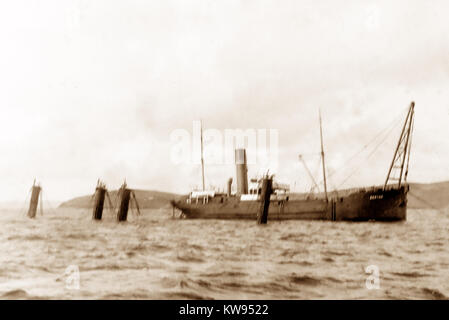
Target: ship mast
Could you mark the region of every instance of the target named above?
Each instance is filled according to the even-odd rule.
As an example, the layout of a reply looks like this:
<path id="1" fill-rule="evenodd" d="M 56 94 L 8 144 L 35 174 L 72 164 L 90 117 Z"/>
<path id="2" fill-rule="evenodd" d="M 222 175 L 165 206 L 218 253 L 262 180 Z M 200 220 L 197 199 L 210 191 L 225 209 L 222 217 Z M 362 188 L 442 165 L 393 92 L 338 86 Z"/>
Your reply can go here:
<path id="1" fill-rule="evenodd" d="M 410 154 L 411 140 L 411 136 L 413 128 L 414 120 L 414 109 L 415 103 L 411 102 L 410 108 L 409 108 L 406 119 L 404 123 L 398 143 L 394 155 L 392 162 L 390 166 L 386 180 L 384 186 L 384 190 L 386 189 L 387 185 L 390 180 L 398 180 L 398 188 L 402 187 L 401 186 L 403 175 L 404 177 L 404 184 L 407 179 L 409 162 Z M 391 177 L 393 169 L 399 169 L 399 178 Z M 406 159 L 407 159 L 405 174 L 404 173 L 404 167 Z"/>
<path id="2" fill-rule="evenodd" d="M 202 122 L 200 119 L 200 124 L 201 142 L 201 157 L 202 175 L 202 191 L 205 191 L 205 185 L 204 168 L 204 162 L 203 145 L 203 135 Z"/>
<path id="3" fill-rule="evenodd" d="M 321 116 L 321 112 L 319 109 L 319 113 L 320 131 L 321 149 L 321 153 L 322 165 L 323 173 L 324 189 L 326 201 L 328 201 L 327 186 L 326 175 L 325 162 L 325 158 L 323 141 L 322 124 Z"/>

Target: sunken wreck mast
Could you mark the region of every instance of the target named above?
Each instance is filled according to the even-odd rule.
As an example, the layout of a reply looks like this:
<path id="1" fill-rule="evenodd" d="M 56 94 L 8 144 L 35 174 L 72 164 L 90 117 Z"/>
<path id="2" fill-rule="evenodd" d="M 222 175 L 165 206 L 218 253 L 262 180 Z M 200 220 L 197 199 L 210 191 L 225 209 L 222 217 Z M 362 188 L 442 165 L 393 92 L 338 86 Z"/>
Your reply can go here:
<path id="1" fill-rule="evenodd" d="M 28 211 L 27 216 L 32 219 L 36 217 L 36 214 L 39 201 L 39 198 L 41 198 L 41 213 L 42 211 L 42 192 L 41 194 L 42 189 L 40 185 L 38 183 L 36 186 L 36 182 L 34 179 L 33 185 L 31 191 L 31 197 Z"/>
<path id="2" fill-rule="evenodd" d="M 408 111 L 387 177 L 384 186 L 333 191 L 315 195 L 315 197 L 306 196 L 302 197 L 288 194 L 289 190 L 288 186 L 273 182 L 268 213 L 268 220 L 320 220 L 343 221 L 366 221 L 370 220 L 387 221 L 398 221 L 406 219 L 408 185 L 407 180 L 411 141 L 414 119 L 414 102 L 412 102 Z M 236 150 L 237 194 L 231 194 L 229 185 L 226 193 L 219 193 L 212 191 L 194 191 L 178 201 L 173 202 L 173 206 L 182 212 L 181 217 L 193 219 L 247 219 L 256 220 L 259 212 L 262 180 L 251 180 L 250 184 L 245 180 L 249 190 L 245 193 L 245 183 L 240 180 L 246 179 L 246 153 Z M 324 163 L 323 159 L 323 175 L 325 174 Z M 322 156 L 325 154 L 322 146 Z"/>
<path id="3" fill-rule="evenodd" d="M 98 179 L 96 189 L 94 195 L 93 194 L 94 203 L 92 215 L 92 219 L 95 220 L 102 220 L 103 212 L 103 211 L 105 207 L 105 199 L 107 198 L 109 206 L 110 209 L 113 210 L 113 206 L 110 197 L 109 193 L 106 187 L 106 184 Z"/>
<path id="4" fill-rule="evenodd" d="M 107 190 L 105 184 L 101 182 L 98 179 L 97 184 L 97 185 L 94 196 L 94 204 L 92 216 L 92 219 L 97 220 L 101 220 L 102 218 L 103 211 L 106 194 Z"/>
<path id="5" fill-rule="evenodd" d="M 122 185 L 118 192 L 119 201 L 120 201 L 117 212 L 116 217 L 116 218 L 118 222 L 122 222 L 127 220 L 129 208 L 131 203 L 134 202 L 135 207 L 137 211 L 137 214 L 140 215 L 140 211 L 136 196 L 134 190 L 128 188 L 126 182 L 126 180 Z"/>

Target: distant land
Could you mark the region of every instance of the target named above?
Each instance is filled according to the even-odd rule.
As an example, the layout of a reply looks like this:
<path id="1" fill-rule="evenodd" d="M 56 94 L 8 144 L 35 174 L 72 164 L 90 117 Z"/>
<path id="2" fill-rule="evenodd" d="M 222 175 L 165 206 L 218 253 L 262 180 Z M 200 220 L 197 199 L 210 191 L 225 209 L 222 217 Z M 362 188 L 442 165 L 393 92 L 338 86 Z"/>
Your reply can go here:
<path id="1" fill-rule="evenodd" d="M 449 181 L 443 181 L 445 182 L 429 183 L 424 184 L 422 183 L 410 183 L 410 191 L 408 195 L 408 207 L 418 209 L 440 209 L 449 208 Z"/>
<path id="2" fill-rule="evenodd" d="M 443 181 L 445 182 L 429 183 L 410 183 L 410 191 L 408 195 L 408 207 L 412 209 L 438 209 L 449 208 L 449 181 Z M 178 194 L 147 190 L 135 190 L 136 197 L 141 208 L 152 209 L 163 208 L 167 208 L 171 207 L 170 201 L 182 197 Z M 75 198 L 61 203 L 59 207 L 82 208 L 87 208 L 92 207 L 93 203 L 92 195 L 88 195 Z M 113 204 L 116 198 L 117 191 L 115 190 L 110 192 L 110 196 Z M 105 202 L 106 207 L 109 206 Z"/>
<path id="3" fill-rule="evenodd" d="M 138 203 L 140 208 L 145 209 L 149 209 L 166 208 L 171 207 L 170 201 L 178 198 L 181 196 L 173 193 L 148 190 L 134 190 Z M 93 200 L 92 195 L 88 195 L 71 199 L 60 204 L 59 207 L 72 208 L 89 208 L 93 206 Z M 109 191 L 110 198 L 114 206 L 117 196 L 117 190 Z M 109 207 L 107 199 L 105 201 L 105 207 Z"/>

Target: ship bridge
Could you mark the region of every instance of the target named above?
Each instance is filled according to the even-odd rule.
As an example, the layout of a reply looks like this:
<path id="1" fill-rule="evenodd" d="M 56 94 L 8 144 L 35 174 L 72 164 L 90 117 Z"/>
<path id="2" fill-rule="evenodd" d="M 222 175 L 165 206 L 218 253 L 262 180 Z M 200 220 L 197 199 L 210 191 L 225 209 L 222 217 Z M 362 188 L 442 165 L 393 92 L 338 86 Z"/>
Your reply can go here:
<path id="1" fill-rule="evenodd" d="M 259 200 L 262 188 L 262 179 L 251 179 L 248 188 L 248 194 L 241 195 L 241 200 L 246 201 L 250 201 Z M 288 200 L 288 194 L 290 190 L 290 186 L 288 184 L 284 184 L 276 182 L 273 182 L 273 187 L 272 185 L 273 193 L 271 196 L 271 201 L 284 201 Z"/>

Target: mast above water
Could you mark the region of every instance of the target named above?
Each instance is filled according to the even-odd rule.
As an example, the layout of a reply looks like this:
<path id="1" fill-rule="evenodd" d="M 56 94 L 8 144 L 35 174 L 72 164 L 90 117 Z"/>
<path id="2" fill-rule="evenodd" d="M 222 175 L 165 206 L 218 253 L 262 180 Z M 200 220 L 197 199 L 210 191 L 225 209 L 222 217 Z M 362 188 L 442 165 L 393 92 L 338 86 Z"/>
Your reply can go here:
<path id="1" fill-rule="evenodd" d="M 30 218 L 35 218 L 39 201 L 39 197 L 40 198 L 41 214 L 43 213 L 42 204 L 42 199 L 41 186 L 38 184 L 36 184 L 36 179 L 34 179 L 33 185 L 31 191 L 31 197 L 30 201 L 29 208 L 27 215 Z"/>
<path id="2" fill-rule="evenodd" d="M 322 166 L 323 174 L 324 189 L 326 201 L 328 201 L 327 186 L 326 176 L 325 161 L 324 147 L 323 140 L 322 123 L 321 116 L 321 112 L 319 109 L 319 113 L 320 131 L 321 151 Z"/>
<path id="3" fill-rule="evenodd" d="M 204 167 L 204 159 L 203 142 L 203 133 L 202 122 L 200 119 L 200 130 L 201 136 L 201 158 L 202 176 L 202 191 L 205 191 L 205 184 Z"/>
<path id="4" fill-rule="evenodd" d="M 398 181 L 398 187 L 399 189 L 404 181 L 404 184 L 407 180 L 409 161 L 410 155 L 411 141 L 411 137 L 413 129 L 414 121 L 414 111 L 415 103 L 411 102 L 410 108 L 409 108 L 406 119 L 404 123 L 398 143 L 396 148 L 392 162 L 390 166 L 384 186 L 384 191 L 390 181 Z M 392 174 L 393 169 L 399 169 L 399 177 L 393 177 Z M 404 173 L 404 165 L 406 168 Z"/>

